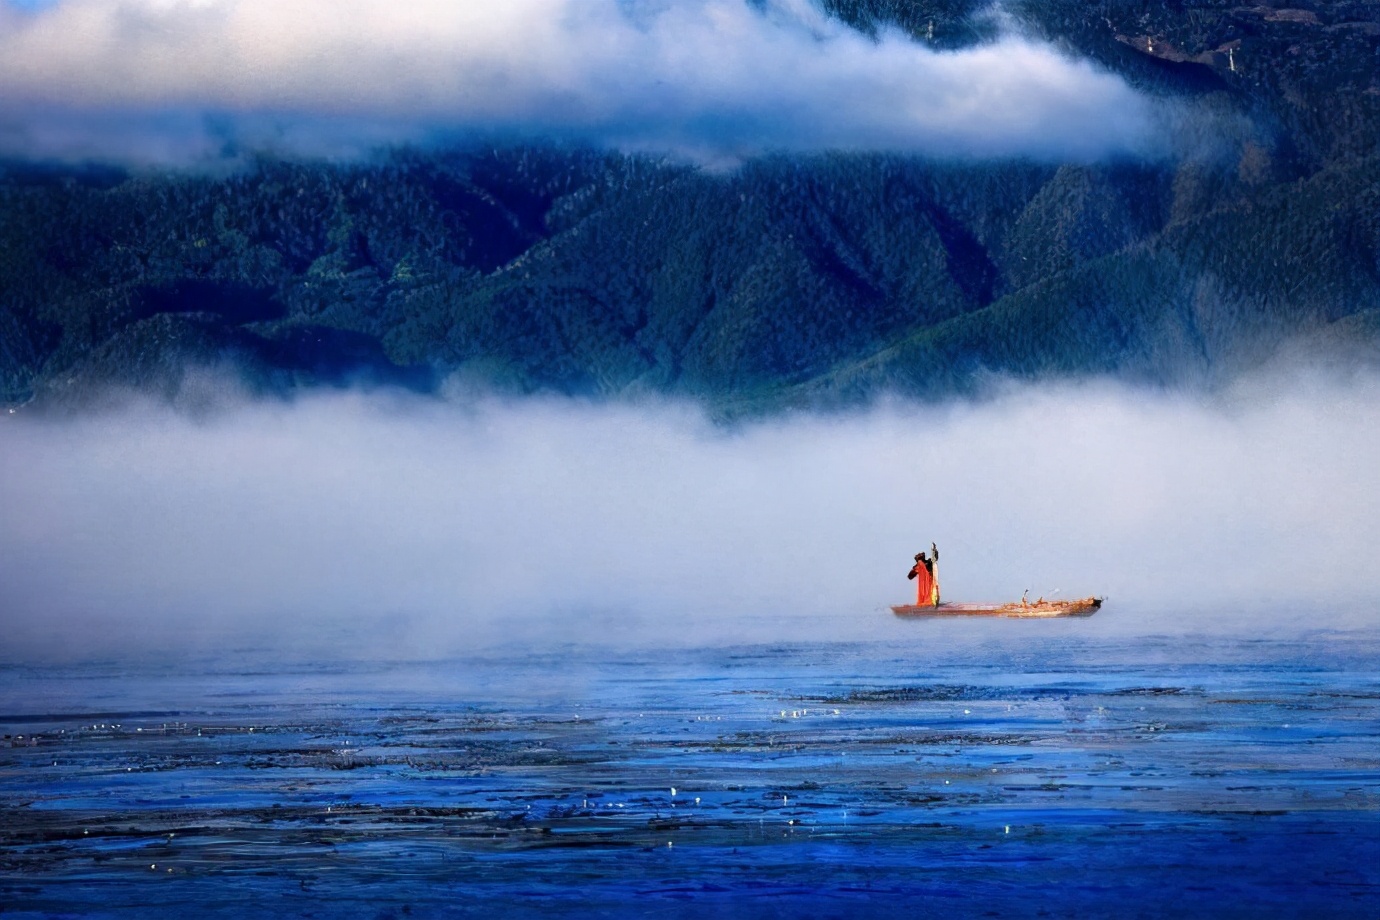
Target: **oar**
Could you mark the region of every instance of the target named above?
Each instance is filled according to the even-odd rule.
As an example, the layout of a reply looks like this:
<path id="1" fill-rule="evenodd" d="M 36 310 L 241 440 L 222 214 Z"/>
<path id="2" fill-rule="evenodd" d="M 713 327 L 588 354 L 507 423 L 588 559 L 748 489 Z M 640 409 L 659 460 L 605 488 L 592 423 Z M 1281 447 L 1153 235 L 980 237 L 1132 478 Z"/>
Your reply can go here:
<path id="1" fill-rule="evenodd" d="M 933 582 L 932 594 L 933 598 L 933 606 L 938 607 L 940 603 L 940 596 L 939 577 L 937 545 L 932 542 L 931 548 L 932 552 L 933 568 L 932 572 Z"/>

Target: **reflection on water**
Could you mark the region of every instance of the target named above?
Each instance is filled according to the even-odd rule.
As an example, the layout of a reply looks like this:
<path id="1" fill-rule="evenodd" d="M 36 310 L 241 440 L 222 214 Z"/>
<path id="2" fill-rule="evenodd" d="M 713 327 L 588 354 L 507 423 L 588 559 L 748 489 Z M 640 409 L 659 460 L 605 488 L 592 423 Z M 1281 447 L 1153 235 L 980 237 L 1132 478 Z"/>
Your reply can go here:
<path id="1" fill-rule="evenodd" d="M 0 673 L 0 897 L 15 916 L 240 916 L 257 913 L 310 916 L 669 915 L 844 916 L 1281 914 L 1373 917 L 1380 909 L 1380 639 L 1368 631 L 1279 640 L 1086 637 L 984 629 L 910 634 L 908 639 L 611 651 L 587 646 L 515 650 L 429 663 L 296 663 L 261 654 L 220 658 L 7 668 Z"/>

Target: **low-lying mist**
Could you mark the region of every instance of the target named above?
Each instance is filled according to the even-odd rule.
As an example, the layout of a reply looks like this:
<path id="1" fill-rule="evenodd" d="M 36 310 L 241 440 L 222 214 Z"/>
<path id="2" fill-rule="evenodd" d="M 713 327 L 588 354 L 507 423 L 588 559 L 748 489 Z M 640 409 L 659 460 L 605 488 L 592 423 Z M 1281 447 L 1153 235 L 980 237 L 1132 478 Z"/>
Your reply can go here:
<path id="1" fill-rule="evenodd" d="M 988 629 L 999 624 L 898 621 L 885 606 L 912 600 L 911 556 L 937 541 L 945 598 L 972 602 L 1106 594 L 1108 605 L 1092 620 L 1006 624 L 1030 632 L 1073 629 L 1132 634 L 1370 628 L 1380 623 L 1380 475 L 1380 386 L 1373 379 L 1337 385 L 1299 382 L 1204 400 L 1096 385 L 1012 389 L 991 401 L 925 407 L 895 404 L 852 415 L 796 415 L 724 429 L 687 404 L 439 399 L 345 392 L 280 403 L 251 403 L 197 417 L 145 405 L 65 420 L 15 415 L 0 422 L 0 620 L 4 660 L 121 654 L 142 649 L 211 651 L 264 646 L 307 654 L 441 656 L 503 643 L 697 643 L 885 636 L 889 631 Z"/>

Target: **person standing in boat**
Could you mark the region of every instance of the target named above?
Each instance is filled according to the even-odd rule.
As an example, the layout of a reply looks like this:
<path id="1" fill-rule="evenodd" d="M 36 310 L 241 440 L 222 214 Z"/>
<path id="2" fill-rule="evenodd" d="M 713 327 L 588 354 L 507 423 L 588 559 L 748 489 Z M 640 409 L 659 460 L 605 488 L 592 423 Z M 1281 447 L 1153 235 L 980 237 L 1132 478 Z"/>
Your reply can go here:
<path id="1" fill-rule="evenodd" d="M 923 552 L 916 554 L 914 558 L 915 562 L 907 577 L 917 581 L 917 606 L 939 606 L 939 585 L 936 573 L 938 555 L 937 546 L 932 543 L 930 558 Z"/>

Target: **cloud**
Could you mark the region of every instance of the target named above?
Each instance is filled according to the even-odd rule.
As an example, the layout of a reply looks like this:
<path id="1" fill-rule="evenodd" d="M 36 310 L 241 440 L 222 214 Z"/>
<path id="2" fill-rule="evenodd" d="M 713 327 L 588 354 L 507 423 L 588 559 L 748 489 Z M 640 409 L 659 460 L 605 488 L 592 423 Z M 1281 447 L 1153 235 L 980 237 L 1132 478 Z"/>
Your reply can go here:
<path id="1" fill-rule="evenodd" d="M 61 422 L 18 415 L 0 425 L 0 621 L 7 657 L 235 642 L 329 654 L 440 655 L 495 643 L 718 643 L 776 638 L 873 639 L 899 627 L 884 606 L 909 600 L 909 558 L 932 540 L 940 544 L 944 593 L 951 600 L 1005 600 L 1033 594 L 1111 595 L 1106 610 L 1076 628 L 1098 634 L 1261 633 L 1378 625 L 1380 489 L 1372 461 L 1380 447 L 1380 385 L 1364 381 L 1209 405 L 1106 386 L 1017 390 L 991 402 L 927 408 L 899 405 L 853 416 L 795 417 L 724 431 L 684 405 L 593 405 L 561 400 L 459 402 L 346 394 L 246 406 L 196 420 L 149 407 Z"/>
<path id="2" fill-rule="evenodd" d="M 992 44 L 942 54 L 891 31 L 874 40 L 829 19 L 805 0 L 774 0 L 753 6 L 741 0 L 589 2 L 582 0 L 515 0 L 491 4 L 425 0 L 408 3 L 360 0 L 59 0 L 27 11 L 0 7 L 0 150 L 12 155 L 171 161 L 222 156 L 246 147 L 349 152 L 375 143 L 452 137 L 555 138 L 638 151 L 679 153 L 703 160 L 730 160 L 768 150 L 879 149 L 931 154 L 1089 159 L 1157 150 L 1155 106 L 1113 75 L 1012 34 Z"/>

